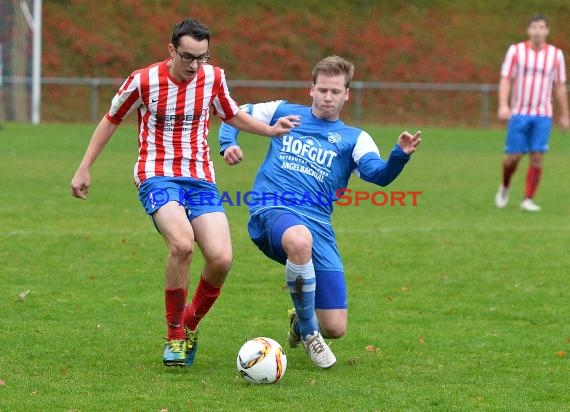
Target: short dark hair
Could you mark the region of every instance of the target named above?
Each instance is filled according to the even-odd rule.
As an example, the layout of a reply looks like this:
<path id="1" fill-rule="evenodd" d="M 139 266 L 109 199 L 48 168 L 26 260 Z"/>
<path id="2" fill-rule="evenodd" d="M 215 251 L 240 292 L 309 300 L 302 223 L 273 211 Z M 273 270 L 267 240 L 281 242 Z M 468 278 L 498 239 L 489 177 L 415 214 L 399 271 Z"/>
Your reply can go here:
<path id="1" fill-rule="evenodd" d="M 180 38 L 187 35 L 198 41 L 206 40 L 210 41 L 210 34 L 208 28 L 202 23 L 195 19 L 186 19 L 175 25 L 172 34 L 171 42 L 173 46 L 178 47 Z"/>
<path id="2" fill-rule="evenodd" d="M 544 21 L 544 22 L 548 28 L 548 22 L 545 16 L 541 14 L 536 14 L 532 16 L 531 16 L 529 20 L 528 21 L 527 27 L 530 27 L 531 24 L 537 22 Z"/>
<path id="3" fill-rule="evenodd" d="M 345 75 L 345 87 L 348 88 L 353 77 L 354 73 L 354 67 L 353 63 L 335 55 L 329 56 L 323 59 L 315 65 L 312 72 L 313 84 L 316 84 L 318 74 L 323 74 L 331 76 L 340 75 Z"/>

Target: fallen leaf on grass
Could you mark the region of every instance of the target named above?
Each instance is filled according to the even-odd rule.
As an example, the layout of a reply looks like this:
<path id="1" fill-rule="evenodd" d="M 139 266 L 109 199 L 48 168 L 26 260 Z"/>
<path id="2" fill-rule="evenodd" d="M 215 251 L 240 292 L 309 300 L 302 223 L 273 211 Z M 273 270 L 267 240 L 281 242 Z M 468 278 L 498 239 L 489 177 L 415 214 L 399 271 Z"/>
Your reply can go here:
<path id="1" fill-rule="evenodd" d="M 558 351 L 557 353 L 556 351 L 556 356 L 560 358 L 565 358 L 567 356 L 567 352 L 563 351 Z"/>
<path id="2" fill-rule="evenodd" d="M 379 348 L 373 345 L 367 345 L 365 348 L 366 351 L 371 352 L 375 352 L 379 351 Z"/>
<path id="3" fill-rule="evenodd" d="M 426 344 L 425 343 L 425 338 L 422 336 L 421 335 L 418 339 L 418 343 L 422 345 Z"/>
<path id="4" fill-rule="evenodd" d="M 0 386 L 5 386 L 6 384 L 6 382 L 2 379 L 0 379 Z"/>

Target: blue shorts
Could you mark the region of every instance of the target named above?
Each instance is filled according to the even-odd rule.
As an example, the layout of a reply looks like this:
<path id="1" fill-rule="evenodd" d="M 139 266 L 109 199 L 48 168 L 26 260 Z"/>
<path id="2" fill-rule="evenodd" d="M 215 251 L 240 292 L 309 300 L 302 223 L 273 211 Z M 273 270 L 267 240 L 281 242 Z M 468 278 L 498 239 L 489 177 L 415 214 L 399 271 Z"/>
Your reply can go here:
<path id="1" fill-rule="evenodd" d="M 511 154 L 516 154 L 532 152 L 546 152 L 549 148 L 548 144 L 552 127 L 552 117 L 517 115 L 513 115 L 510 119 L 508 125 L 505 147 L 505 152 Z"/>
<path id="2" fill-rule="evenodd" d="M 162 206 L 171 201 L 175 201 L 186 208 L 188 217 L 190 221 L 195 218 L 206 213 L 219 212 L 224 212 L 219 193 L 216 184 L 196 179 L 185 177 L 172 177 L 154 176 L 144 181 L 139 187 L 139 198 L 147 214 L 151 216 Z"/>
<path id="3" fill-rule="evenodd" d="M 316 280 L 316 289 L 315 304 L 317 309 L 347 309 L 347 292 L 342 261 L 336 243 L 335 235 L 331 225 L 292 212 L 286 209 L 276 208 L 269 208 L 251 214 L 248 229 L 250 238 L 266 256 L 282 264 L 286 263 L 287 257 L 281 243 L 283 234 L 290 226 L 303 225 L 309 229 L 313 238 L 312 260 L 315 270 Z"/>

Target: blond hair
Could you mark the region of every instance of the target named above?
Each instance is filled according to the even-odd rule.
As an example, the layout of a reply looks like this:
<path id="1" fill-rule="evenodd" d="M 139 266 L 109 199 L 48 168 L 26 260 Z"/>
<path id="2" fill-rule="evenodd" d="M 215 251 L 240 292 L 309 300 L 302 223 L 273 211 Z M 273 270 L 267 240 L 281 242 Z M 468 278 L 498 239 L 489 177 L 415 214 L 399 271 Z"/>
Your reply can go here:
<path id="1" fill-rule="evenodd" d="M 334 55 L 325 58 L 318 62 L 314 67 L 312 72 L 312 76 L 313 84 L 316 84 L 318 74 L 333 75 L 345 75 L 345 87 L 348 88 L 354 74 L 354 64 L 338 56 Z"/>

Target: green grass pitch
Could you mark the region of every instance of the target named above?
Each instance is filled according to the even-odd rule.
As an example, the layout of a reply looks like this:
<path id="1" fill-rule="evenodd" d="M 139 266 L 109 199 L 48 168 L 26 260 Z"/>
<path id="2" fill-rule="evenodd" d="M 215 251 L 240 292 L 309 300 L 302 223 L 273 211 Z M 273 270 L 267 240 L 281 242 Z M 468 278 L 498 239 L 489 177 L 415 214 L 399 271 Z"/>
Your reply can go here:
<path id="1" fill-rule="evenodd" d="M 265 386 L 248 385 L 237 376 L 235 362 L 238 349 L 251 336 L 269 336 L 286 345 L 288 297 L 282 267 L 266 259 L 248 239 L 246 207 L 227 207 L 233 238 L 235 263 L 218 302 L 201 324 L 200 349 L 192 369 L 166 369 L 161 363 L 165 329 L 163 279 L 166 248 L 138 201 L 131 171 L 136 157 L 136 131 L 130 124 L 120 128 L 92 170 L 90 197 L 87 202 L 71 198 L 69 184 L 93 130 L 93 125 L 20 125 L 7 123 L 0 129 L 0 410 L 98 411 L 263 410 L 273 411 L 336 410 L 367 411 L 484 410 L 567 411 L 570 404 L 570 309 L 569 254 L 570 246 L 570 138 L 555 130 L 536 201 L 544 210 L 534 214 L 519 211 L 528 161 L 524 160 L 513 182 L 510 206 L 503 210 L 495 209 L 493 198 L 499 182 L 504 130 L 424 129 L 421 147 L 397 181 L 384 190 L 353 178 L 349 187 L 354 190 L 421 191 L 416 206 L 375 206 L 370 203 L 336 208 L 334 222 L 349 286 L 349 326 L 347 335 L 331 344 L 339 362 L 331 370 L 317 370 L 300 350 L 287 350 L 288 368 L 280 384 Z M 267 138 L 245 135 L 240 138 L 247 158 L 239 167 L 228 167 L 215 155 L 219 188 L 232 193 L 248 190 L 267 147 Z M 391 150 L 400 129 L 367 127 L 385 155 Z M 202 262 L 198 254 L 191 269 L 191 288 L 195 285 Z M 218 152 L 216 124 L 211 131 L 212 152 Z"/>

